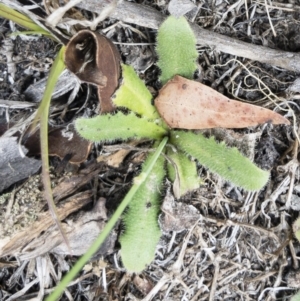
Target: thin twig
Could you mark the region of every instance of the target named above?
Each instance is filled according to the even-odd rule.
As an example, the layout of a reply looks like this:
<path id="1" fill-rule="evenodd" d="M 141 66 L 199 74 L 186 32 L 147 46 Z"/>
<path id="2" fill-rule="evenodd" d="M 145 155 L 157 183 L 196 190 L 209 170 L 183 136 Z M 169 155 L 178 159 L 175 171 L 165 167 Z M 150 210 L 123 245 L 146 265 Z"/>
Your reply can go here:
<path id="1" fill-rule="evenodd" d="M 248 43 L 204 29 L 197 25 L 191 23 L 191 26 L 196 36 L 197 43 L 211 47 L 218 52 L 224 52 L 236 56 L 244 57 L 256 61 L 280 67 L 291 71 L 300 72 L 300 54 L 296 53 L 273 49 Z M 124 1 L 117 5 L 110 17 L 125 22 L 130 23 L 149 28 L 157 29 L 166 17 L 153 8 L 138 4 L 126 1 Z M 103 0 L 90 0 L 88 1 L 83 1 L 76 6 L 94 12 L 100 13 L 107 4 L 107 1 Z"/>

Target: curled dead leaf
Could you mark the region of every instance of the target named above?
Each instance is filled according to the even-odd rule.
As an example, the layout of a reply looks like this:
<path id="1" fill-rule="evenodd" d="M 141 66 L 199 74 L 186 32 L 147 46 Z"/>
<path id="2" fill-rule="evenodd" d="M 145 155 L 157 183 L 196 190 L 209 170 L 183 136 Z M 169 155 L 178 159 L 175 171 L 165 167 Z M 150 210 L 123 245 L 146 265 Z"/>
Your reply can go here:
<path id="1" fill-rule="evenodd" d="M 184 78 L 177 75 L 160 90 L 158 97 L 155 100 L 155 105 L 158 111 L 167 124 L 172 128 L 193 129 L 201 129 L 221 127 L 226 128 L 244 128 L 250 126 L 256 126 L 263 123 L 270 122 L 274 124 L 291 124 L 288 120 L 279 114 L 270 110 L 253 105 L 230 99 L 209 87 L 201 83 Z"/>
<path id="2" fill-rule="evenodd" d="M 60 128 L 49 126 L 48 137 L 49 144 L 48 147 L 48 151 L 50 156 L 57 156 L 62 159 L 67 158 L 69 162 L 75 164 L 79 164 L 86 160 L 89 154 L 91 149 L 92 143 L 88 141 L 81 138 L 72 125 L 67 128 Z M 29 151 L 29 155 L 35 155 L 40 154 L 40 133 L 38 129 L 36 132 L 27 137 L 27 138 L 23 143 Z"/>
<path id="3" fill-rule="evenodd" d="M 96 32 L 93 32 L 89 30 L 82 30 L 75 35 L 69 42 L 66 47 L 65 60 L 66 67 L 78 77 L 82 81 L 96 85 L 98 88 L 98 94 L 101 106 L 101 113 L 110 112 L 115 108 L 110 98 L 117 88 L 120 75 L 120 55 L 114 44 L 104 36 Z"/>

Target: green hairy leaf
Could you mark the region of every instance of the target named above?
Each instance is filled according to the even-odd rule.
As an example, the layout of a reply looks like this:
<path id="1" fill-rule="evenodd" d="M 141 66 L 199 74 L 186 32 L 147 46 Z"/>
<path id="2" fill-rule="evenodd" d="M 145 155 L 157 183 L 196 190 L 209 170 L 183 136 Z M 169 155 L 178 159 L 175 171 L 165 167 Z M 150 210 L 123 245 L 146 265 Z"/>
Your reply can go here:
<path id="1" fill-rule="evenodd" d="M 299 292 L 291 298 L 290 301 L 300 301 L 300 292 Z"/>
<path id="2" fill-rule="evenodd" d="M 300 218 L 297 218 L 295 222 L 293 224 L 293 231 L 295 236 L 300 243 Z"/>
<path id="3" fill-rule="evenodd" d="M 269 178 L 269 172 L 262 170 L 253 164 L 249 159 L 245 157 L 235 148 L 228 148 L 224 142 L 217 143 L 213 137 L 207 138 L 200 134 L 195 134 L 191 132 L 177 131 L 171 131 L 171 142 L 186 153 L 197 159 L 202 165 L 234 184 L 247 190 L 253 191 L 261 189 L 267 182 Z"/>
<path id="4" fill-rule="evenodd" d="M 191 80 L 197 68 L 196 61 L 198 54 L 196 50 L 196 39 L 192 30 L 184 17 L 176 18 L 174 16 L 170 16 L 163 22 L 158 31 L 157 40 L 157 45 L 156 49 L 159 59 L 157 64 L 161 71 L 160 81 L 164 84 L 176 75 L 180 75 Z"/>
<path id="5" fill-rule="evenodd" d="M 125 231 L 121 236 L 119 240 L 121 244 L 121 256 L 123 264 L 128 271 L 137 273 L 142 271 L 153 261 L 155 254 L 156 246 L 161 236 L 161 232 L 158 223 L 158 215 L 160 211 L 160 203 L 163 180 L 165 175 L 164 164 L 165 159 L 161 156 L 160 156 L 146 180 L 140 186 L 132 200 L 126 213 L 123 219 L 125 227 Z M 151 153 L 148 157 L 143 166 L 142 172 L 153 156 Z"/>
<path id="6" fill-rule="evenodd" d="M 144 118 L 139 118 L 133 113 L 126 115 L 121 112 L 114 115 L 110 114 L 97 116 L 92 118 L 81 118 L 77 119 L 75 123 L 75 127 L 78 133 L 84 138 L 90 141 L 97 142 L 105 142 L 119 140 L 117 139 L 126 140 L 131 138 L 138 139 L 146 138 L 151 139 L 161 139 L 165 136 L 167 132 L 161 127 L 157 125 L 153 122 L 150 122 Z"/>
<path id="7" fill-rule="evenodd" d="M 169 161 L 167 165 L 168 176 L 173 183 L 173 191 L 176 198 L 179 198 L 188 192 L 198 188 L 201 182 L 201 181 L 197 173 L 197 169 L 196 162 L 191 160 L 181 151 L 174 152 L 170 147 L 166 155 L 172 160 L 173 164 L 172 165 Z"/>
<path id="8" fill-rule="evenodd" d="M 161 118 L 157 112 L 155 107 L 151 104 L 152 96 L 150 92 L 147 88 L 145 84 L 138 76 L 132 67 L 122 64 L 122 71 L 123 81 L 121 87 L 117 91 L 112 99 L 114 104 L 120 107 L 124 107 L 129 109 L 146 118 L 151 119 L 156 119 Z"/>

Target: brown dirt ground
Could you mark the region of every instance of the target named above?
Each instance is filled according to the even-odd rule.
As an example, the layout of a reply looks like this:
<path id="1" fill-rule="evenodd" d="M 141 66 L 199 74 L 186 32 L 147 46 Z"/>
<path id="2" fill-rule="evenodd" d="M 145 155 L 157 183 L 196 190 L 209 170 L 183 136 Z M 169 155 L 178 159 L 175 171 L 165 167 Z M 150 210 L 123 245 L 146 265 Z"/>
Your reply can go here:
<path id="1" fill-rule="evenodd" d="M 199 44 L 198 70 L 194 78 L 212 87 L 228 97 L 274 109 L 289 118 L 293 126 L 274 126 L 269 124 L 241 130 L 225 130 L 207 131 L 219 139 L 238 147 L 261 167 L 271 171 L 271 177 L 266 187 L 259 192 L 250 193 L 233 186 L 199 166 L 199 174 L 205 181 L 200 188 L 177 201 L 176 206 L 180 208 L 180 215 L 175 217 L 180 225 L 188 219 L 192 205 L 198 216 L 181 231 L 170 231 L 163 234 L 158 246 L 155 260 L 141 275 L 129 275 L 122 267 L 119 255 L 119 245 L 115 238 L 123 228 L 119 225 L 105 246 L 85 268 L 60 300 L 278 300 L 289 300 L 299 286 L 299 242 L 292 236 L 292 224 L 299 214 L 300 193 L 298 151 L 299 139 L 298 124 L 300 88 L 296 81 L 298 77 L 297 72 L 247 59 L 216 51 L 210 47 Z M 0 241 L 10 242 L 13 235 L 27 229 L 33 223 L 42 229 L 38 234 L 30 233 L 21 236 L 22 248 L 17 249 L 15 240 L 10 252 L 0 259 L 0 300 L 43 300 L 63 275 L 76 260 L 76 256 L 69 256 L 61 244 L 61 239 L 54 227 L 46 226 L 45 203 L 42 196 L 42 186 L 39 173 L 5 189 L 0 196 Z M 108 156 L 115 151 L 108 146 L 94 145 L 90 154 L 84 162 L 76 166 L 68 163 L 68 158 L 51 157 L 51 176 L 53 188 L 56 187 L 56 199 L 62 201 L 63 210 L 68 218 L 66 224 L 67 231 L 76 232 L 82 224 L 92 223 L 95 219 L 104 222 L 111 214 L 128 190 L 132 179 L 137 174 L 143 155 L 135 151 L 129 153 L 117 167 L 109 166 L 108 161 L 96 162 L 100 155 Z M 210 1 L 194 1 L 198 8 L 192 21 L 204 28 L 248 43 L 296 53 L 300 48 L 299 28 L 300 4 L 298 0 L 286 2 L 225 0 Z M 6 131 L 8 123 L 14 126 L 34 114 L 36 107 L 23 108 L 7 107 L 2 100 L 19 101 L 33 103 L 32 97 L 25 93 L 27 88 L 47 76 L 59 46 L 45 37 L 29 38 L 22 36 L 14 38 L 8 34 L 16 30 L 15 25 L 0 18 L 1 41 L 0 62 L 0 122 L 2 133 Z M 119 49 L 124 63 L 132 65 L 155 95 L 160 87 L 154 46 L 156 30 L 131 24 L 127 25 L 114 19 L 106 18 L 96 29 L 103 30 Z M 98 104 L 95 88 L 83 83 L 72 103 L 68 105 L 63 115 L 70 92 L 57 98 L 53 103 L 50 124 L 54 127 L 64 128 L 80 115 L 90 116 L 97 112 Z M 168 1 L 158 0 L 154 1 L 133 1 L 153 8 L 167 16 Z M 93 18 L 92 12 L 77 9 L 67 17 L 88 20 Z M 35 0 L 27 3 L 37 3 L 41 9 L 33 9 L 34 13 L 44 16 L 43 2 Z M 81 26 L 69 26 L 63 29 L 69 35 L 74 34 Z M 167 182 L 165 189 L 166 199 L 173 199 Z M 26 126 L 18 127 L 19 136 L 23 134 Z M 69 188 L 70 178 L 78 184 Z M 78 241 L 78 248 L 87 242 Z"/>

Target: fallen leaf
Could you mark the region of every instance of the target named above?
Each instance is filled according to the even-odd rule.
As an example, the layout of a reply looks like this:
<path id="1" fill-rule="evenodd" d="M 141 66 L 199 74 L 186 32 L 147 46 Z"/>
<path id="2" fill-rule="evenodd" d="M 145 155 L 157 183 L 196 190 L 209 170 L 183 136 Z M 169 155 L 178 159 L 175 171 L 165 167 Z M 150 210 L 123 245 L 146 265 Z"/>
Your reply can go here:
<path id="1" fill-rule="evenodd" d="M 75 164 L 79 164 L 84 161 L 85 161 L 91 149 L 92 143 L 88 141 L 81 138 L 77 133 L 72 125 L 67 128 L 60 128 L 49 126 L 48 137 L 49 144 L 48 151 L 50 156 L 57 156 L 62 159 L 67 158 L 69 162 Z M 30 136 L 25 139 L 24 144 L 29 151 L 29 155 L 35 155 L 40 154 L 40 134 L 39 130 Z"/>
<path id="2" fill-rule="evenodd" d="M 288 120 L 279 114 L 270 110 L 253 105 L 230 99 L 207 86 L 195 81 L 189 80 L 177 75 L 160 90 L 158 97 L 155 100 L 155 105 L 158 111 L 169 127 L 173 128 L 192 129 L 201 129 L 221 127 L 226 128 L 244 128 L 250 126 L 256 126 L 263 123 L 270 122 L 274 124 L 291 124 Z"/>
<path id="3" fill-rule="evenodd" d="M 127 149 L 125 148 L 123 149 L 117 150 L 117 151 L 108 156 L 104 155 L 101 155 L 97 157 L 97 162 L 104 162 L 109 166 L 111 166 L 117 168 L 122 164 L 125 158 L 132 150 L 131 148 Z M 134 147 L 138 145 L 138 144 L 142 142 L 138 140 L 133 140 L 128 143 L 128 145 Z"/>
<path id="4" fill-rule="evenodd" d="M 65 60 L 66 67 L 78 77 L 82 81 L 96 85 L 98 88 L 98 94 L 101 106 L 101 113 L 111 112 L 115 108 L 110 98 L 117 88 L 120 75 L 120 55 L 114 44 L 104 36 L 98 33 L 87 30 L 82 30 L 72 38 L 66 47 Z"/>
<path id="5" fill-rule="evenodd" d="M 92 143 L 80 137 L 78 133 L 75 130 L 73 125 L 69 125 L 68 127 L 54 127 L 49 125 L 48 135 L 48 139 L 49 143 L 48 150 L 50 156 L 59 156 L 62 160 L 64 159 L 73 164 L 79 164 L 86 160 L 90 152 L 92 145 Z M 35 156 L 40 154 L 40 133 L 38 129 L 33 133 L 28 136 L 28 132 L 24 135 L 21 143 L 22 147 L 27 147 L 22 151 L 29 156 Z M 6 123 L 0 124 L 0 135 L 2 135 L 8 130 L 18 124 L 12 123 Z M 20 136 L 18 132 L 13 135 L 19 138 Z M 0 137 L 0 145 L 2 147 L 1 141 Z M 0 169 L 1 167 L 1 158 L 0 160 Z M 17 168 L 18 172 L 20 173 L 19 169 Z M 18 153 L 20 151 L 17 149 Z M 0 186 L 1 189 L 1 183 Z"/>
<path id="6" fill-rule="evenodd" d="M 140 292 L 144 295 L 146 295 L 153 289 L 154 285 L 151 279 L 142 274 L 136 274 L 138 275 L 134 275 L 133 282 L 133 283 Z"/>
<path id="7" fill-rule="evenodd" d="M 159 225 L 164 234 L 172 231 L 179 232 L 192 228 L 193 226 L 200 217 L 199 212 L 194 206 L 179 202 L 176 202 L 174 198 L 169 189 L 168 189 L 161 208 L 162 213 L 159 217 Z"/>

